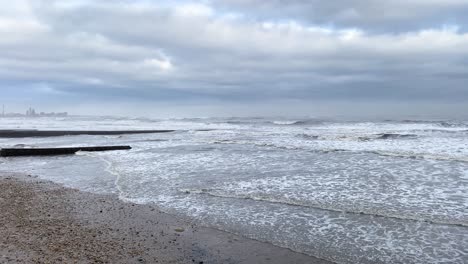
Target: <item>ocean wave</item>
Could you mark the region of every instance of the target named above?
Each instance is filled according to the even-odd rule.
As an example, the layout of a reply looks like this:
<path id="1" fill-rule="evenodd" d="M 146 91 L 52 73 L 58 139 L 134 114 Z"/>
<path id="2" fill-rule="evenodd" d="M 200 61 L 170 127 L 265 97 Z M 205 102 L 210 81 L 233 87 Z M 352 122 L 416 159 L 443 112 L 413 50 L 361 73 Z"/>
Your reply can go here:
<path id="1" fill-rule="evenodd" d="M 305 202 L 293 199 L 280 198 L 266 195 L 256 194 L 258 195 L 238 194 L 234 194 L 225 192 L 223 193 L 218 190 L 220 189 L 180 189 L 179 191 L 186 194 L 194 194 L 207 195 L 215 197 L 237 199 L 244 199 L 278 204 L 282 204 L 290 206 L 298 206 L 308 208 L 347 213 L 366 215 L 381 217 L 393 218 L 403 220 L 407 220 L 420 221 L 438 224 L 462 226 L 468 227 L 468 220 L 464 219 L 452 219 L 441 215 L 437 216 L 421 213 L 418 214 L 410 212 L 406 212 L 405 214 L 382 209 L 377 205 L 376 207 L 371 209 L 359 207 L 351 208 L 344 208 L 339 205 L 331 205 L 327 203 L 323 203 L 310 201 Z"/>
<path id="2" fill-rule="evenodd" d="M 279 125 L 293 125 L 299 123 L 297 122 L 302 122 L 300 121 L 271 121 L 272 124 Z"/>
<path id="3" fill-rule="evenodd" d="M 323 121 L 315 119 L 305 119 L 303 120 L 282 120 L 270 121 L 268 122 L 274 125 L 289 126 L 297 126 L 314 125 L 318 125 L 323 124 Z"/>
<path id="4" fill-rule="evenodd" d="M 380 133 L 378 134 L 374 134 L 367 136 L 343 136 L 335 138 L 333 139 L 344 140 L 342 139 L 349 140 L 365 141 L 380 140 L 388 140 L 409 139 L 415 139 L 419 137 L 418 135 L 414 134 L 409 134 L 389 133 Z"/>
<path id="5" fill-rule="evenodd" d="M 403 158 L 420 159 L 436 160 L 445 161 L 467 162 L 468 162 L 468 157 L 456 157 L 445 155 L 438 155 L 430 153 L 414 153 L 396 152 L 384 151 L 371 150 L 367 151 L 361 151 L 359 152 L 374 154 L 382 156 L 397 157 Z"/>
<path id="6" fill-rule="evenodd" d="M 439 125 L 443 127 L 452 128 L 464 127 L 468 127 L 468 124 L 459 122 L 441 121 L 443 122 L 439 122 Z"/>
<path id="7" fill-rule="evenodd" d="M 143 142 L 165 142 L 170 140 L 167 139 L 140 139 L 142 140 L 137 140 L 129 141 L 127 142 L 132 142 L 136 143 Z"/>
<path id="8" fill-rule="evenodd" d="M 416 138 L 419 136 L 415 134 L 406 134 L 388 133 L 380 133 L 382 134 L 377 134 L 377 139 L 401 139 Z"/>
<path id="9" fill-rule="evenodd" d="M 345 136 L 347 135 L 335 136 L 329 136 L 323 135 L 321 136 L 313 134 L 300 133 L 295 135 L 296 137 L 308 140 L 331 140 L 329 139 L 338 140 L 364 141 L 379 140 L 386 140 L 409 139 L 414 139 L 420 137 L 415 134 L 409 134 L 387 133 L 382 133 L 363 136 L 355 135 Z"/>
<path id="10" fill-rule="evenodd" d="M 221 122 L 215 122 L 218 123 L 224 123 L 234 125 L 250 124 L 254 123 L 255 122 L 243 121 L 223 121 Z"/>
<path id="11" fill-rule="evenodd" d="M 338 149 L 320 149 L 311 151 L 318 152 L 322 152 L 326 153 L 333 152 L 347 152 L 359 154 L 372 154 L 382 156 L 402 158 L 412 159 L 429 160 L 449 161 L 462 162 L 468 162 L 468 157 L 457 157 L 445 155 L 438 155 L 430 153 L 422 153 L 402 152 L 398 152 L 374 150 L 360 150 Z"/>
<path id="12" fill-rule="evenodd" d="M 293 125 L 297 123 L 298 122 L 303 122 L 301 121 L 286 121 L 288 120 L 280 121 L 258 120 L 228 120 L 230 121 L 226 121 L 216 122 L 219 123 L 223 123 L 233 125 Z"/>
<path id="13" fill-rule="evenodd" d="M 431 153 L 420 153 L 396 151 L 374 150 L 362 150 L 339 148 L 315 148 L 292 145 L 289 146 L 285 145 L 278 145 L 274 143 L 263 143 L 247 141 L 225 140 L 218 140 L 210 143 L 214 144 L 231 144 L 252 145 L 258 147 L 263 147 L 280 149 L 285 150 L 300 150 L 318 153 L 348 152 L 358 154 L 370 154 L 382 156 L 403 158 L 412 159 L 441 160 L 443 161 L 468 162 L 468 157 L 460 156 L 439 155 Z"/>
<path id="14" fill-rule="evenodd" d="M 296 137 L 308 140 L 316 140 L 320 138 L 318 135 L 314 135 L 302 133 L 300 134 L 295 135 L 295 137 Z"/>
<path id="15" fill-rule="evenodd" d="M 37 146 L 26 144 L 16 144 L 12 146 L 15 148 L 34 148 Z"/>
<path id="16" fill-rule="evenodd" d="M 468 124 L 467 122 L 459 121 L 448 121 L 440 120 L 436 121 L 428 120 L 402 120 L 401 123 L 412 124 L 429 124 L 442 127 L 449 128 L 457 128 L 464 127 L 468 128 Z"/>
<path id="17" fill-rule="evenodd" d="M 239 141 L 224 139 L 219 139 L 221 140 L 216 140 L 209 143 L 213 144 L 235 144 L 240 143 Z"/>
<path id="18" fill-rule="evenodd" d="M 462 133 L 468 133 L 468 129 L 455 130 L 451 129 L 423 129 L 421 130 L 416 130 L 416 132 L 436 133 L 447 133 L 451 134 Z"/>

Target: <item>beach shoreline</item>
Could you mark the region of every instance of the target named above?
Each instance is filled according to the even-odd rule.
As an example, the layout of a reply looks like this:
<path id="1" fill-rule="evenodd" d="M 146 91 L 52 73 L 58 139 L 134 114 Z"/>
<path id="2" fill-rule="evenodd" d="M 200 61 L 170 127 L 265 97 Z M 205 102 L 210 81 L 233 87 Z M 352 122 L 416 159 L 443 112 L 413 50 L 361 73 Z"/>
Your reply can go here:
<path id="1" fill-rule="evenodd" d="M 50 182 L 41 180 L 33 176 L 11 173 L 0 173 L 0 207 L 0 223 L 3 227 L 0 231 L 0 263 L 55 263 L 59 262 L 74 263 L 252 263 L 331 263 L 267 243 L 257 241 L 215 229 L 204 227 L 162 212 L 153 205 L 141 205 L 124 202 L 113 195 L 93 194 L 72 189 Z"/>

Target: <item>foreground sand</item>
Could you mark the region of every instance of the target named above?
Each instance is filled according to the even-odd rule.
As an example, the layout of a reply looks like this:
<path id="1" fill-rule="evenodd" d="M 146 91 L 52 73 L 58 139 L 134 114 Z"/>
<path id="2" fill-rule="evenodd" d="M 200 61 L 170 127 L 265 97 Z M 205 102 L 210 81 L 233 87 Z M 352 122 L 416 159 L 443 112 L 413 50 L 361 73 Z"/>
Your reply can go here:
<path id="1" fill-rule="evenodd" d="M 160 212 L 151 205 L 137 205 L 123 202 L 111 195 L 98 195 L 65 188 L 49 182 L 41 181 L 33 177 L 20 175 L 0 175 L 0 263 L 330 263 L 269 244 L 248 239 L 225 232 L 199 226 Z"/>

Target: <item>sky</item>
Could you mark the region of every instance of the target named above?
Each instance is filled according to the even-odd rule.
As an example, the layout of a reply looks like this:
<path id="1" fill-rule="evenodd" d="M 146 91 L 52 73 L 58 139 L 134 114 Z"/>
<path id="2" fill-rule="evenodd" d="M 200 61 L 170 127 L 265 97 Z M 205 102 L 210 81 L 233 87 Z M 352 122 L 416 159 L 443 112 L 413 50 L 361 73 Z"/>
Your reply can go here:
<path id="1" fill-rule="evenodd" d="M 77 114 L 157 116 L 161 117 L 293 115 L 297 116 L 350 115 L 416 115 L 456 117 L 468 113 L 468 0 L 338 0 L 330 1 L 308 0 L 209 0 L 201 1 L 129 0 L 105 1 L 69 0 L 0 0 L 0 104 L 5 104 L 7 111 L 23 111 L 30 106 L 42 111 L 67 111 Z"/>

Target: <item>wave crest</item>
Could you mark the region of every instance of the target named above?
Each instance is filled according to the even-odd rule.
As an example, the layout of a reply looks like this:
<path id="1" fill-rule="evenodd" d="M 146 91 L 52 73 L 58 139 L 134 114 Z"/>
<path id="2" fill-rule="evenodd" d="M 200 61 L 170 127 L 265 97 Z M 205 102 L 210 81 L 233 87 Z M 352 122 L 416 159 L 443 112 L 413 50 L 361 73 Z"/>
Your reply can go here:
<path id="1" fill-rule="evenodd" d="M 305 119 L 301 120 L 283 120 L 271 121 L 270 123 L 275 125 L 288 126 L 297 126 L 314 125 L 318 125 L 323 124 L 323 121 L 315 119 Z"/>
<path id="2" fill-rule="evenodd" d="M 258 194 L 254 195 L 246 194 L 235 194 L 227 192 L 223 192 L 219 189 L 180 189 L 179 191 L 186 194 L 192 194 L 207 195 L 215 197 L 237 199 L 245 199 L 292 206 L 297 206 L 316 209 L 354 214 L 358 214 L 382 217 L 393 218 L 403 220 L 407 220 L 420 221 L 447 225 L 468 226 L 468 221 L 465 219 L 452 219 L 448 217 L 413 213 L 401 214 L 401 212 L 394 212 L 379 208 L 378 206 L 372 209 L 362 207 L 348 208 L 344 208 L 338 205 L 334 206 L 329 204 L 318 202 L 308 201 L 306 202 L 293 199 L 275 197 L 265 194 Z"/>
<path id="3" fill-rule="evenodd" d="M 415 138 L 419 137 L 415 134 L 405 134 L 387 133 L 383 133 L 381 134 L 377 134 L 377 139 L 402 139 Z"/>

